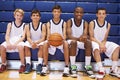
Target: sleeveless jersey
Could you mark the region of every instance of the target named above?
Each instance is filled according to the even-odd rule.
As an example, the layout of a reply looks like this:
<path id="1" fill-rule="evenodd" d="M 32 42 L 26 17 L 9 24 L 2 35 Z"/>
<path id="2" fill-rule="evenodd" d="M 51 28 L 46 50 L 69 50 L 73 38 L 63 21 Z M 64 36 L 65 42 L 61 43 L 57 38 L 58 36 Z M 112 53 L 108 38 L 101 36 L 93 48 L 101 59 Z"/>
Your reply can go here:
<path id="1" fill-rule="evenodd" d="M 32 23 L 33 22 L 30 22 L 29 27 L 30 27 L 30 31 L 31 39 L 34 41 L 38 40 L 42 38 L 42 22 L 39 22 L 38 27 L 35 29 Z"/>
<path id="2" fill-rule="evenodd" d="M 93 20 L 94 22 L 94 36 L 97 40 L 102 41 L 104 39 L 106 31 L 107 31 L 108 22 L 106 20 L 103 25 L 104 26 L 100 26 L 97 21 L 98 20 Z"/>
<path id="3" fill-rule="evenodd" d="M 12 22 L 11 25 L 10 38 L 17 37 L 19 38 L 23 35 L 25 23 L 23 23 L 19 26 L 16 26 L 15 22 Z"/>
<path id="4" fill-rule="evenodd" d="M 84 29 L 84 20 L 82 18 L 82 21 L 80 25 L 81 26 L 76 26 L 74 19 L 75 18 L 71 18 L 72 24 L 71 28 L 72 32 L 72 36 L 79 38 L 83 33 Z"/>
<path id="5" fill-rule="evenodd" d="M 64 23 L 63 19 L 60 20 L 58 24 L 54 23 L 54 22 L 51 18 L 50 23 L 50 28 L 51 34 L 54 33 L 58 33 L 62 35 L 63 37 L 63 23 Z"/>

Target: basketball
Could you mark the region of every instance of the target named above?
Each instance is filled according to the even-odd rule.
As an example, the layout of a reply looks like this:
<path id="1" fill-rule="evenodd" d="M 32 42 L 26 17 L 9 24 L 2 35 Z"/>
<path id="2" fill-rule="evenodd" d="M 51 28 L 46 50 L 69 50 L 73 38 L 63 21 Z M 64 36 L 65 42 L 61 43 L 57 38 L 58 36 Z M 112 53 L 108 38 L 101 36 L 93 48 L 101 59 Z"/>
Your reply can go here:
<path id="1" fill-rule="evenodd" d="M 62 45 L 63 43 L 63 39 L 61 35 L 62 34 L 56 33 L 54 33 L 50 35 L 48 39 L 49 44 L 56 47 Z"/>

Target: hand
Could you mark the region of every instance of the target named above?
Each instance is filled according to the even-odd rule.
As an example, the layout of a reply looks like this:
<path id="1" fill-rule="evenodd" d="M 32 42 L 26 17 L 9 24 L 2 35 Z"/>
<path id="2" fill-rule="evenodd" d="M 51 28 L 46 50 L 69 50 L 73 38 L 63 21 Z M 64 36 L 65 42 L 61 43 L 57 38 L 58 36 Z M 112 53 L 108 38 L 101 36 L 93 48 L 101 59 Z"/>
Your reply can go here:
<path id="1" fill-rule="evenodd" d="M 81 37 L 80 35 L 79 41 L 86 42 L 87 39 L 87 35 L 82 35 Z"/>
<path id="2" fill-rule="evenodd" d="M 101 53 L 106 52 L 106 48 L 104 44 L 101 43 L 100 46 L 100 51 Z"/>
<path id="3" fill-rule="evenodd" d="M 33 49 L 37 48 L 37 44 L 34 42 L 32 42 L 32 49 Z"/>

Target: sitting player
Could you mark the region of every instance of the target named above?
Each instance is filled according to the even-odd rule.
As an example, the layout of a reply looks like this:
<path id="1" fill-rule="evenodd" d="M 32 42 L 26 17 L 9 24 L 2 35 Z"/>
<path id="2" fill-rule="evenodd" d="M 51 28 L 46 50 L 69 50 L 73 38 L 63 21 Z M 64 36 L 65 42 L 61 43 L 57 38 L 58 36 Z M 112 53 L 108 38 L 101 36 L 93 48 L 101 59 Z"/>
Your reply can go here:
<path id="1" fill-rule="evenodd" d="M 40 74 L 42 69 L 43 55 L 43 46 L 46 34 L 46 29 L 44 24 L 41 23 L 43 22 L 40 22 L 41 15 L 39 11 L 40 10 L 32 10 L 31 15 L 32 22 L 31 22 L 27 25 L 26 26 L 27 37 L 27 41 L 25 43 L 25 49 L 26 63 L 26 68 L 24 73 L 28 74 L 29 73 L 30 73 L 32 68 L 31 59 L 31 55 L 30 48 L 34 49 L 37 48 L 38 48 L 38 64 L 36 70 L 37 73 Z"/>
<path id="2" fill-rule="evenodd" d="M 24 53 L 24 43 L 23 41 L 25 37 L 25 31 L 24 29 L 25 23 L 22 22 L 24 14 L 24 11 L 21 9 L 17 9 L 14 11 L 14 15 L 15 21 L 14 21 L 10 23 L 8 23 L 7 27 L 6 36 L 5 34 L 5 39 L 6 41 L 1 44 L 1 51 L 2 65 L 1 64 L 0 72 L 2 72 L 6 70 L 7 66 L 6 56 L 6 52 L 19 52 L 21 62 L 21 66 L 19 70 L 19 73 L 23 73 L 25 69 Z"/>
<path id="3" fill-rule="evenodd" d="M 89 40 L 88 33 L 88 23 L 84 20 L 82 19 L 84 12 L 83 8 L 79 7 L 76 7 L 74 11 L 74 18 L 69 19 L 67 22 L 67 28 L 68 40 L 67 40 L 69 44 L 69 49 L 70 57 L 71 67 L 70 65 L 71 76 L 73 77 L 77 77 L 77 67 L 75 63 L 76 57 L 79 49 L 85 49 L 85 67 L 84 67 L 86 72 L 89 76 L 93 78 L 95 77 L 93 73 L 91 63 L 90 65 L 91 61 L 91 54 L 92 50 L 91 41 Z"/>
<path id="4" fill-rule="evenodd" d="M 64 52 L 65 64 L 64 73 L 63 71 L 63 76 L 69 76 L 69 57 L 68 48 L 68 44 L 66 40 L 66 21 L 65 23 L 63 19 L 60 19 L 60 15 L 62 11 L 60 6 L 59 5 L 55 5 L 52 10 L 53 15 L 53 19 L 52 19 L 46 24 L 47 26 L 47 39 L 49 38 L 50 34 L 54 33 L 58 33 L 62 35 L 60 36 L 62 36 L 64 40 L 63 45 L 56 47 L 49 45 L 49 42 L 47 41 L 46 42 L 43 49 L 44 49 L 43 53 L 44 51 L 44 63 L 42 64 L 44 64 L 42 69 L 41 76 L 45 76 L 47 72 L 48 68 L 48 52 L 52 55 L 54 55 L 57 47 L 59 49 L 63 52 Z"/>
<path id="5" fill-rule="evenodd" d="M 117 44 L 113 42 L 107 41 L 107 39 L 110 29 L 111 26 L 110 23 L 109 23 L 105 20 L 106 14 L 106 9 L 104 8 L 98 8 L 96 13 L 97 19 L 94 20 L 90 22 L 89 26 L 89 30 L 90 38 L 92 42 L 93 52 L 94 59 L 96 60 L 98 69 L 99 69 L 98 73 L 104 76 L 105 74 L 105 70 L 102 64 L 101 59 L 100 53 L 106 53 L 104 54 L 112 60 L 112 66 L 110 74 L 113 75 L 117 76 L 115 77 L 120 77 L 120 75 L 118 73 L 119 69 L 118 71 L 118 66 L 119 50 L 119 45 L 117 45 Z"/>

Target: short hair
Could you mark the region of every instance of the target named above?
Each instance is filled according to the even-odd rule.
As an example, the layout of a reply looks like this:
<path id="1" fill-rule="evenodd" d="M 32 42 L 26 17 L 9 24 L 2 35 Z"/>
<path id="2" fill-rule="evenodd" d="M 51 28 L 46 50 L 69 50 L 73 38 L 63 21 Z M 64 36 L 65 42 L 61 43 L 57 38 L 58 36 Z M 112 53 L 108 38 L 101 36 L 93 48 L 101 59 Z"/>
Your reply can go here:
<path id="1" fill-rule="evenodd" d="M 81 8 L 83 11 L 84 14 L 84 9 L 82 7 L 78 6 L 74 9 L 74 13 L 75 12 L 77 8 Z"/>
<path id="2" fill-rule="evenodd" d="M 40 17 L 41 15 L 41 14 L 39 10 L 37 9 L 33 9 L 31 13 L 31 17 L 34 12 L 35 14 L 38 13 Z"/>
<path id="3" fill-rule="evenodd" d="M 21 13 L 24 17 L 24 11 L 21 9 L 15 9 L 14 14 L 15 16 L 16 12 L 17 12 Z"/>
<path id="4" fill-rule="evenodd" d="M 104 10 L 107 14 L 107 12 L 106 8 L 98 8 L 96 11 L 97 14 L 99 10 Z"/>
<path id="5" fill-rule="evenodd" d="M 52 8 L 52 12 L 54 9 L 60 9 L 61 13 L 62 11 L 62 9 L 60 5 L 56 5 Z"/>

